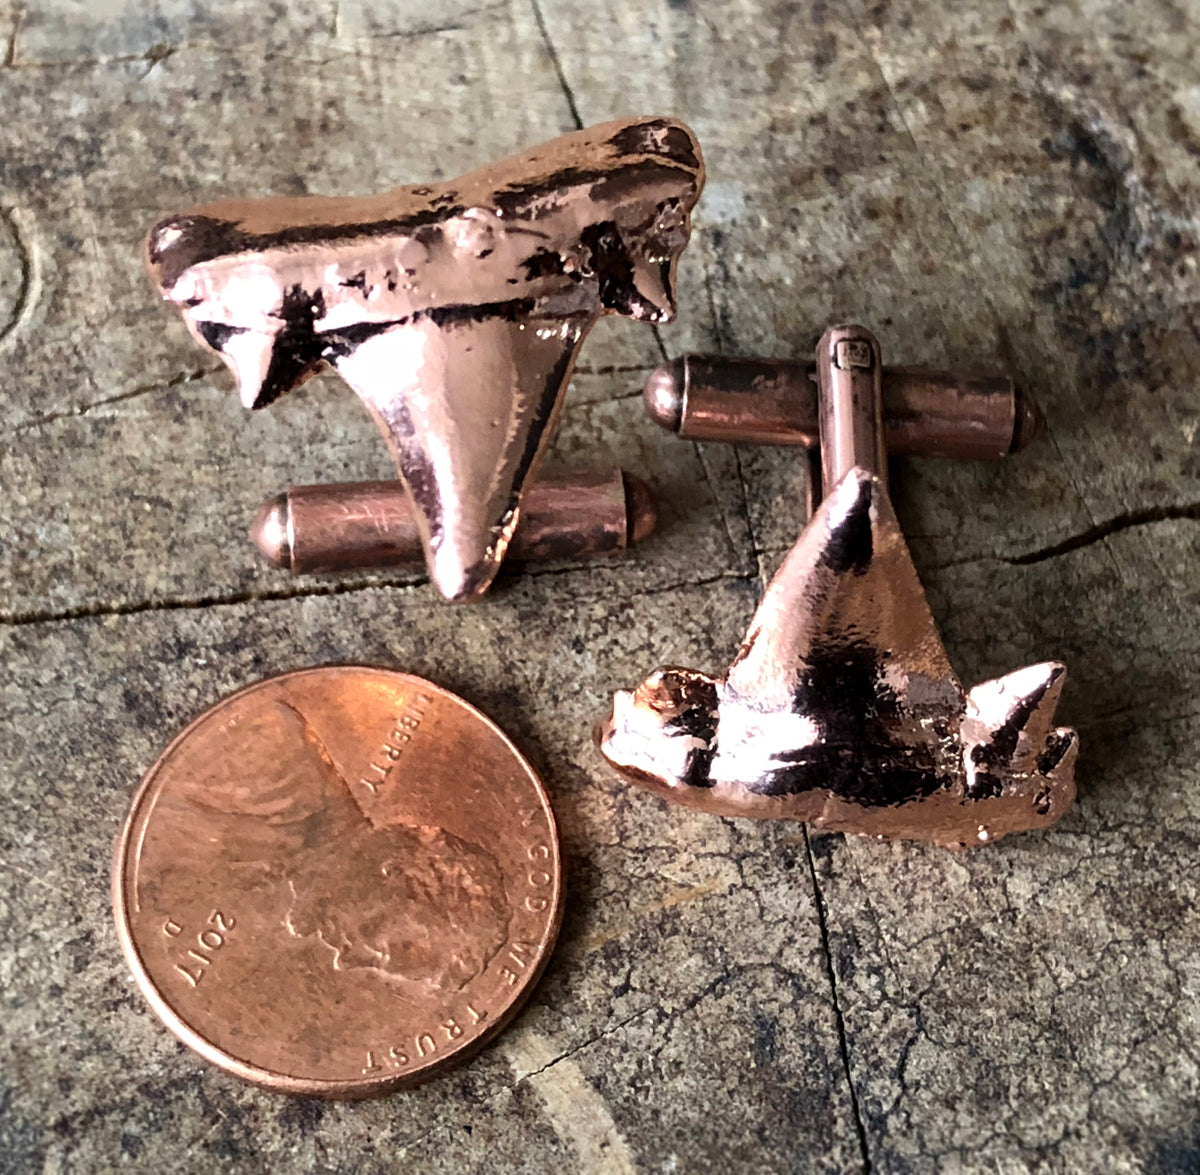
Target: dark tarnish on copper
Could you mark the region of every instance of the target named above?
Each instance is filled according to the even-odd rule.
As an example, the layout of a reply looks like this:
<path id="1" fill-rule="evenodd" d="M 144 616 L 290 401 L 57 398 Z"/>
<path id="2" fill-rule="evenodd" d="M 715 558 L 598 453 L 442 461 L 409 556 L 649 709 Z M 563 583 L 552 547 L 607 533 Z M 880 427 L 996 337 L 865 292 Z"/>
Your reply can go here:
<path id="1" fill-rule="evenodd" d="M 947 658 L 886 490 L 871 424 L 882 427 L 878 343 L 860 327 L 831 329 L 819 344 L 822 454 L 827 493 L 773 580 L 730 669 L 716 678 L 688 669 L 660 668 L 634 690 L 616 693 L 611 716 L 597 727 L 597 742 L 608 761 L 630 780 L 683 803 L 722 815 L 792 818 L 825 828 L 880 837 L 919 839 L 957 848 L 992 840 L 1012 831 L 1049 826 L 1074 800 L 1075 732 L 1052 724 L 1066 670 L 1056 662 L 1030 666 L 965 692 Z"/>
<path id="2" fill-rule="evenodd" d="M 329 365 L 363 398 L 390 444 L 415 509 L 432 579 L 444 596 L 460 601 L 481 595 L 496 574 L 518 521 L 521 493 L 548 442 L 580 343 L 599 315 L 613 313 L 653 324 L 675 316 L 674 269 L 690 231 L 690 214 L 704 182 L 698 143 L 685 125 L 662 117 L 609 123 L 569 135 L 446 183 L 399 188 L 375 197 L 310 197 L 216 203 L 164 221 L 151 232 L 147 245 L 150 270 L 164 297 L 179 305 L 191 333 L 233 369 L 246 407 L 262 408 Z"/>

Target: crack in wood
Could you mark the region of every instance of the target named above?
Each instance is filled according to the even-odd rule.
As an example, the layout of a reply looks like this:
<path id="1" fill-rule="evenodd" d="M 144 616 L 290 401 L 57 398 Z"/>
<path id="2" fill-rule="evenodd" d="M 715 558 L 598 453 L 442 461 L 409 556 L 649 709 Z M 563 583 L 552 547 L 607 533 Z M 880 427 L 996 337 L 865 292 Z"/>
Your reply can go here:
<path id="1" fill-rule="evenodd" d="M 385 580 L 360 583 L 345 582 L 237 592 L 204 596 L 135 601 L 100 601 L 58 611 L 31 611 L 0 614 L 0 626 L 20 627 L 168 611 L 192 610 L 317 597 L 345 595 L 374 590 L 411 589 L 420 586 L 421 580 Z"/>
<path id="2" fill-rule="evenodd" d="M 872 1167 L 865 1125 L 859 1105 L 853 1076 L 844 1017 L 839 1001 L 836 972 L 831 950 L 825 900 L 819 882 L 807 824 L 803 828 L 803 840 L 808 862 L 820 939 L 834 1014 L 840 1054 L 847 1085 L 862 1162 L 862 1175 L 871 1175 Z"/>
<path id="3" fill-rule="evenodd" d="M 1018 555 L 991 554 L 972 556 L 933 565 L 931 569 L 939 571 L 984 562 L 997 562 L 1012 566 L 1026 566 L 1041 563 L 1085 548 L 1121 532 L 1173 520 L 1200 521 L 1200 502 L 1142 508 L 1124 512 L 1056 542 Z"/>
<path id="4" fill-rule="evenodd" d="M 300 585 L 290 588 L 160 600 L 97 602 L 59 611 L 37 610 L 0 614 L 0 626 L 25 626 L 158 611 L 178 610 L 349 594 L 380 589 L 414 589 L 426 582 L 423 576 L 415 578 Z M 935 565 L 934 571 L 991 561 L 1017 566 L 1037 564 L 1082 549 L 1121 531 L 1173 520 L 1200 521 L 1200 502 L 1127 512 L 1049 546 L 1017 556 L 986 555 Z M 764 583 L 760 567 L 747 574 L 732 569 L 698 579 L 653 586 L 631 594 L 634 598 L 705 586 L 721 581 Z M 587 564 L 574 564 L 559 568 L 525 569 L 525 577 L 532 578 L 573 574 L 589 570 Z M 717 503 L 732 554 L 737 551 L 727 519 Z M 770 548 L 753 552 L 757 560 L 780 552 Z M 122 399 L 146 393 L 145 389 L 126 394 Z M 65 416 L 84 414 L 66 412 Z"/>
<path id="5" fill-rule="evenodd" d="M 178 373 L 165 381 L 157 381 L 151 384 L 142 385 L 108 397 L 90 401 L 80 406 L 28 419 L 12 425 L 11 432 L 16 433 L 33 430 L 59 421 L 87 416 L 98 409 L 166 391 L 213 376 L 225 369 L 223 363 Z"/>
<path id="6" fill-rule="evenodd" d="M 1139 510 L 1128 511 L 1095 525 L 1076 535 L 1023 555 L 1007 557 L 1001 560 L 1011 565 L 1016 566 L 1036 564 L 1091 545 L 1121 531 L 1171 520 L 1200 521 L 1200 502 L 1171 506 L 1151 507 Z"/>
<path id="7" fill-rule="evenodd" d="M 3 68 L 13 68 L 17 66 L 17 49 L 19 33 L 26 11 L 20 7 L 16 7 L 12 14 L 12 26 L 3 61 Z"/>
<path id="8" fill-rule="evenodd" d="M 221 594 L 132 601 L 98 601 L 59 610 L 32 610 L 0 613 L 0 627 L 24 627 L 157 612 L 201 609 L 358 594 L 366 592 L 399 590 L 410 593 L 428 584 L 428 577 L 415 571 L 406 578 L 371 579 L 359 582 L 306 583 L 277 589 L 250 590 Z M 629 599 L 648 598 L 677 591 L 692 590 L 725 581 L 734 583 L 756 581 L 756 576 L 723 571 L 714 575 L 650 586 L 629 594 Z M 587 562 L 556 568 L 526 568 L 522 577 L 529 579 L 592 573 Z M 585 606 L 612 599 L 610 590 L 594 596 L 577 594 L 571 598 L 574 606 Z M 428 602 L 429 608 L 442 606 L 432 597 Z"/>
<path id="9" fill-rule="evenodd" d="M 560 57 L 552 40 L 538 0 L 530 0 L 533 16 L 546 51 L 548 55 L 567 104 L 568 110 L 575 129 L 582 130 L 584 125 L 574 93 L 567 80 Z"/>
<path id="10" fill-rule="evenodd" d="M 133 54 L 99 55 L 95 57 L 54 59 L 50 60 L 15 60 L 15 35 L 10 44 L 9 52 L 14 54 L 14 60 L 5 60 L 2 67 L 17 70 L 33 70 L 50 71 L 58 69 L 66 70 L 114 65 L 147 64 L 151 69 L 180 50 L 182 45 L 155 44 L 145 51 Z M 149 68 L 142 78 L 149 73 Z"/>

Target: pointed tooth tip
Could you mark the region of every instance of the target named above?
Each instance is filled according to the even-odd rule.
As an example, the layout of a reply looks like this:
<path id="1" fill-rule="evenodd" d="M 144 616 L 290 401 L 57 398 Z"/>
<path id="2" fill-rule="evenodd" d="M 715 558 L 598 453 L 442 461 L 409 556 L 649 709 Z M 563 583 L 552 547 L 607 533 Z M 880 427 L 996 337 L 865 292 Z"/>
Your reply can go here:
<path id="1" fill-rule="evenodd" d="M 266 560 L 275 567 L 291 569 L 292 559 L 289 500 L 286 492 L 264 502 L 257 512 L 249 530 L 250 538 Z"/>
<path id="2" fill-rule="evenodd" d="M 1057 773 L 1073 778 L 1073 770 L 1080 748 L 1080 739 L 1078 733 L 1075 729 L 1067 727 L 1057 728 L 1056 732 L 1066 739 L 1066 746 L 1058 761 L 1050 770 L 1049 774 L 1053 776 Z"/>
<path id="3" fill-rule="evenodd" d="M 878 476 L 863 467 L 855 466 L 848 471 L 834 489 L 830 497 L 836 498 L 844 511 L 849 512 L 857 508 L 873 505 L 884 492 L 883 484 Z"/>
<path id="4" fill-rule="evenodd" d="M 1025 687 L 1021 692 L 1025 698 L 1039 692 L 1043 694 L 1047 693 L 1062 683 L 1068 670 L 1063 662 L 1050 661 L 1037 664 L 1013 672 L 1021 674 L 1034 680 L 1034 685 Z"/>
<path id="5" fill-rule="evenodd" d="M 876 474 L 861 466 L 853 466 L 844 476 L 839 485 L 852 483 L 861 489 L 862 487 L 880 484 L 880 480 Z"/>
<path id="6" fill-rule="evenodd" d="M 971 692 L 977 696 L 987 695 L 1004 699 L 1006 705 L 1015 705 L 1054 690 L 1065 678 L 1067 670 L 1063 662 L 1049 661 L 1025 666 L 1011 671 L 1002 677 L 978 684 Z"/>
<path id="7" fill-rule="evenodd" d="M 1054 685 L 1063 682 L 1067 675 L 1067 667 L 1064 663 L 1056 661 L 1045 662 L 1046 669 L 1046 673 L 1048 685 Z"/>
<path id="8" fill-rule="evenodd" d="M 989 729 L 988 741 L 1002 728 L 1018 728 L 1027 732 L 1048 731 L 1061 697 L 1066 668 L 1061 662 L 1044 662 L 1015 670 L 1004 676 L 975 686 L 968 694 L 969 712 Z M 1022 719 L 1017 717 L 1022 709 L 1027 710 Z"/>
<path id="9" fill-rule="evenodd" d="M 449 603 L 466 604 L 476 602 L 487 592 L 499 570 L 500 559 L 483 559 L 466 566 L 448 560 L 436 558 L 430 568 L 431 580 L 438 591 Z"/>

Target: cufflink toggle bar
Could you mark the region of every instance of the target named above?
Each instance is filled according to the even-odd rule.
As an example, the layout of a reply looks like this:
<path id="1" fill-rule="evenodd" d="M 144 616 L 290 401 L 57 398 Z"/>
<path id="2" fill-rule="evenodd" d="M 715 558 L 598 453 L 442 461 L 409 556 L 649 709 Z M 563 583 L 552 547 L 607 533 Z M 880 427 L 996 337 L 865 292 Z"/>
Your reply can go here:
<path id="1" fill-rule="evenodd" d="M 644 397 L 648 416 L 683 439 L 813 447 L 818 443 L 818 382 L 816 365 L 787 360 L 688 354 L 657 368 L 646 381 Z M 882 420 L 885 443 L 890 453 L 964 459 L 997 459 L 1024 448 L 1037 433 L 1041 418 L 1033 401 L 1004 374 L 966 374 L 914 367 L 893 367 L 881 371 Z"/>
<path id="2" fill-rule="evenodd" d="M 423 552 L 417 514 L 403 485 L 397 481 L 296 486 L 263 504 L 250 531 L 253 540 L 265 558 L 275 566 L 300 574 L 421 564 Z M 523 562 L 587 558 L 622 550 L 644 538 L 654 529 L 657 508 L 649 487 L 639 479 L 616 469 L 588 474 L 546 473 L 528 488 L 507 557 Z"/>

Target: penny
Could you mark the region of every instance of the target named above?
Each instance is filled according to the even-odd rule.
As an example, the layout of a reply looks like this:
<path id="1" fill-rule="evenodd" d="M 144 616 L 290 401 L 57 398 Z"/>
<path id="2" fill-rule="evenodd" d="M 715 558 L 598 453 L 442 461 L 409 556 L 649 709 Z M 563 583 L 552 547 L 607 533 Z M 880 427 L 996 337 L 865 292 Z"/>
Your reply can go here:
<path id="1" fill-rule="evenodd" d="M 114 869 L 114 910 L 119 935 L 134 976 L 157 1013 L 185 1044 L 241 1078 L 282 1091 L 331 1097 L 362 1096 L 418 1083 L 463 1062 L 510 1021 L 545 967 L 561 918 L 562 876 L 555 823 L 542 785 L 527 762 L 492 721 L 453 694 L 417 677 L 366 667 L 308 669 L 261 681 L 218 702 L 177 737 L 145 776 L 118 844 Z"/>

